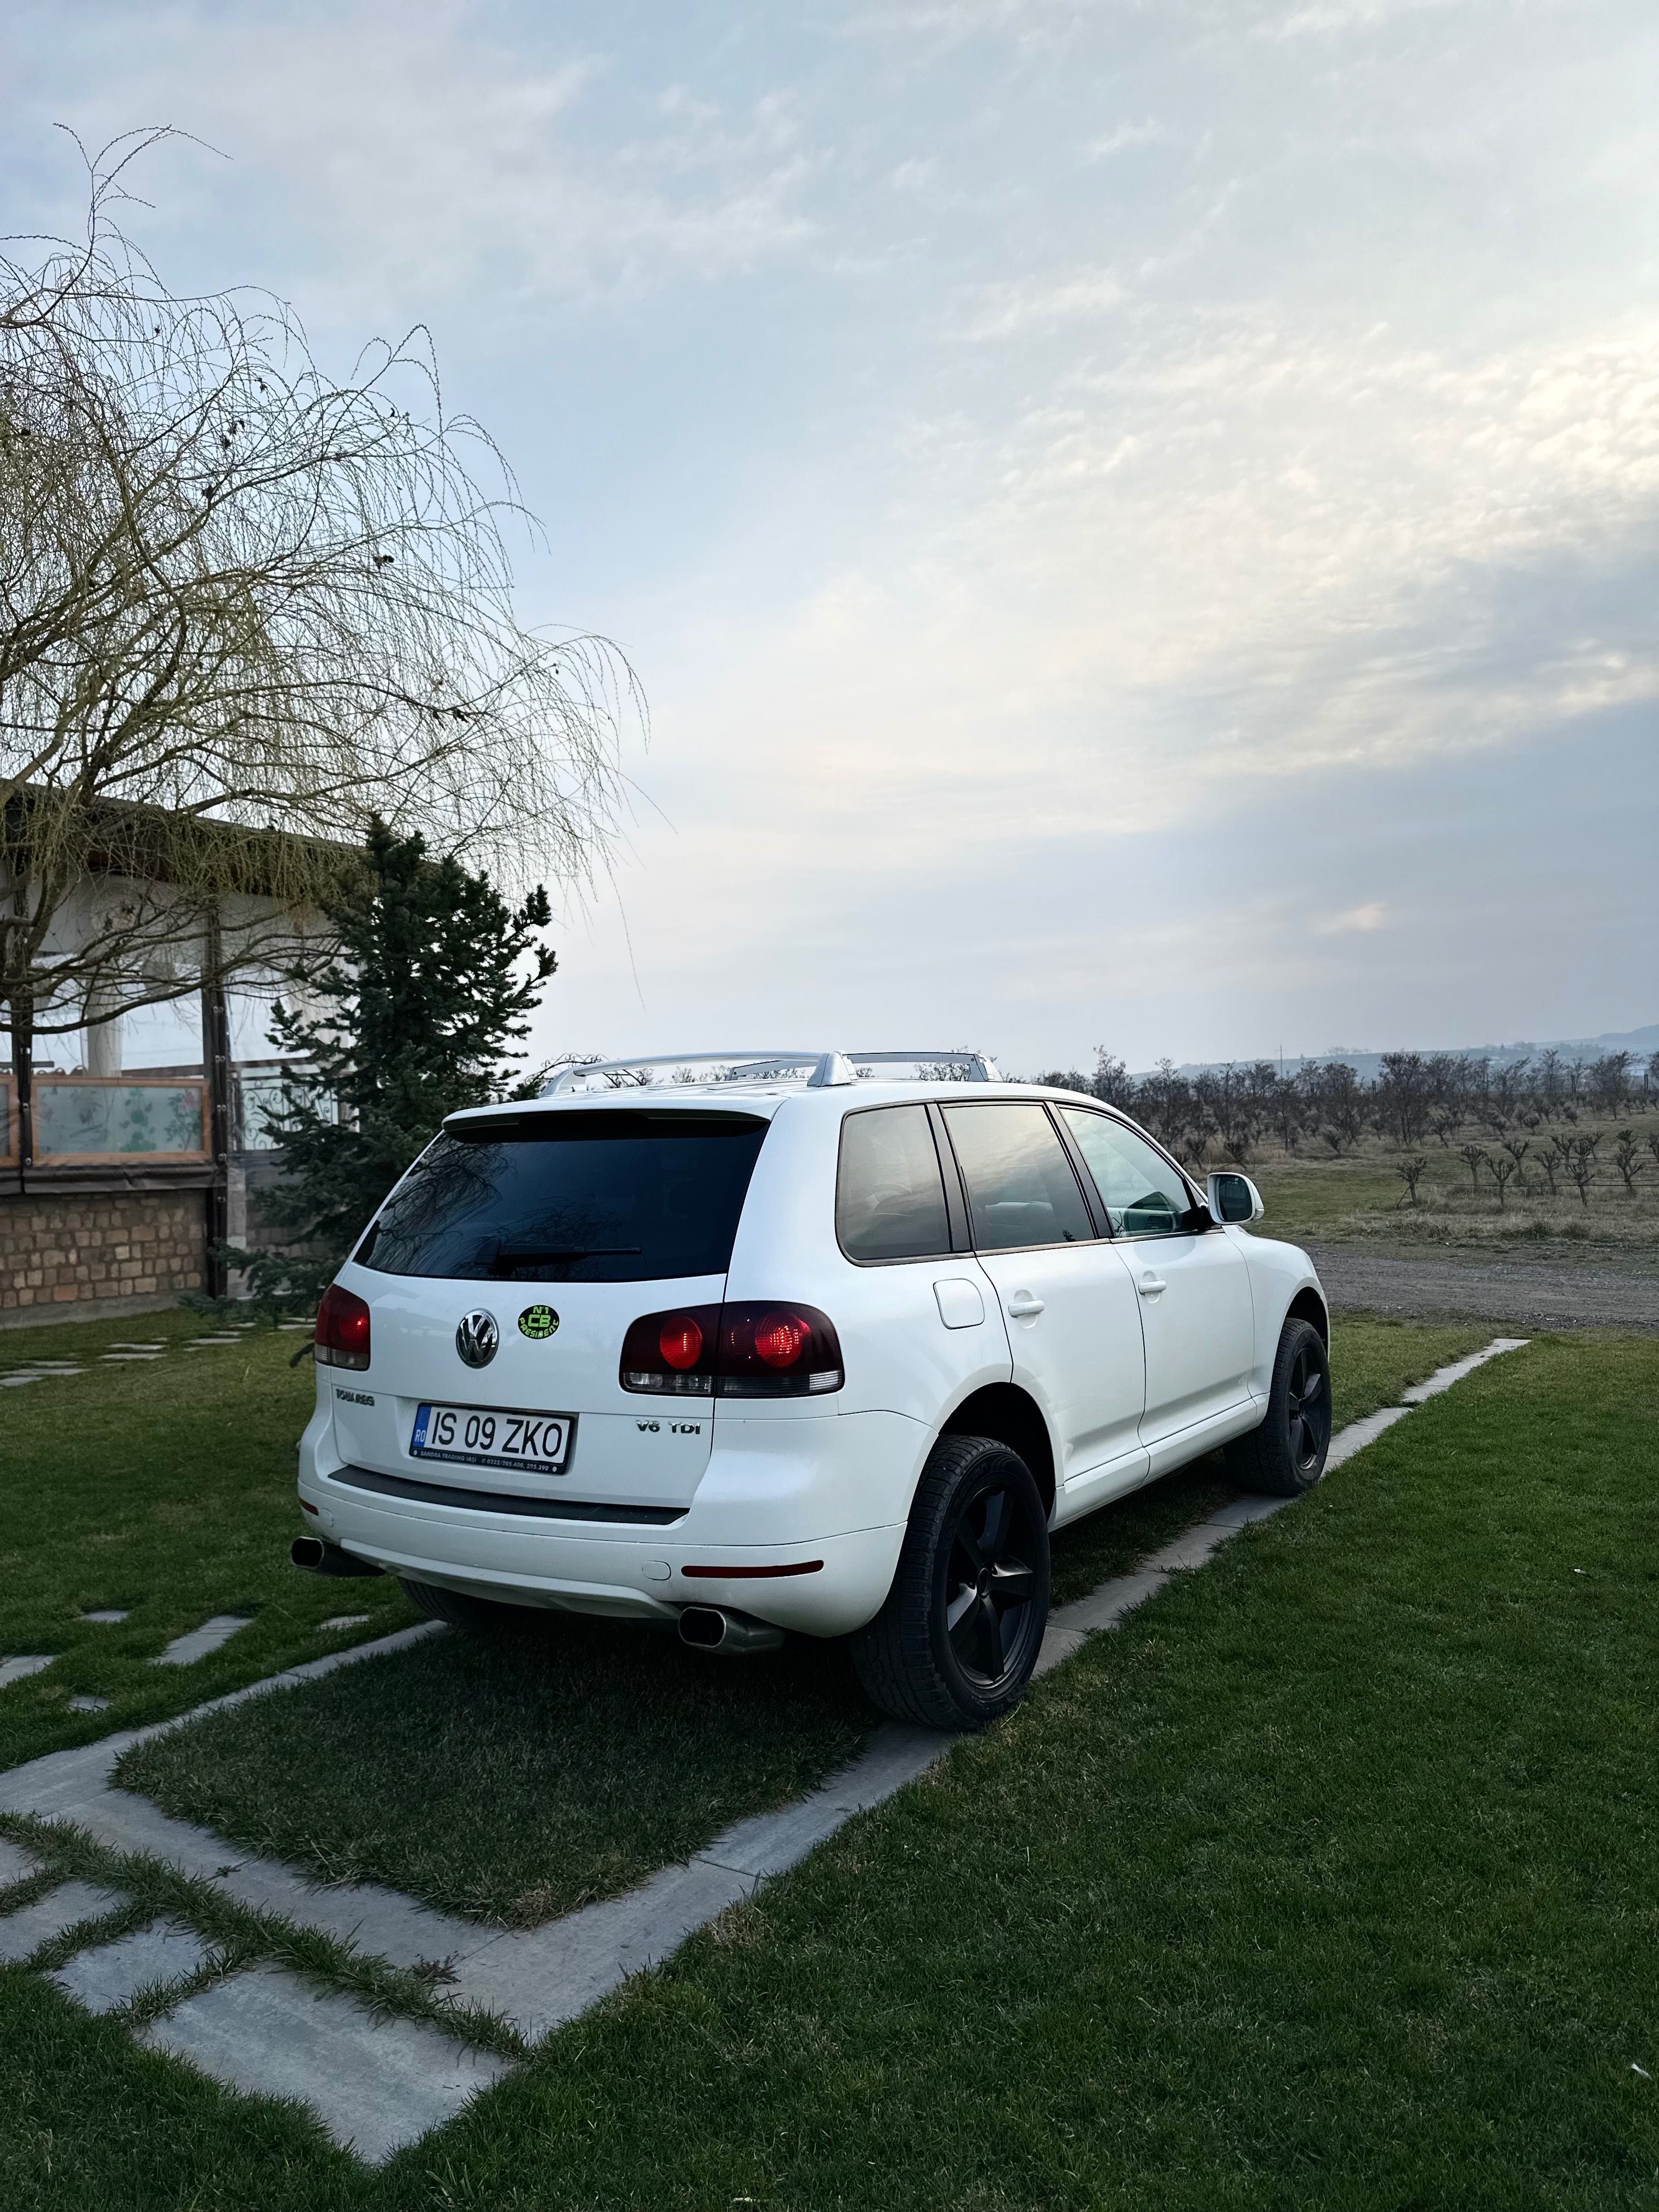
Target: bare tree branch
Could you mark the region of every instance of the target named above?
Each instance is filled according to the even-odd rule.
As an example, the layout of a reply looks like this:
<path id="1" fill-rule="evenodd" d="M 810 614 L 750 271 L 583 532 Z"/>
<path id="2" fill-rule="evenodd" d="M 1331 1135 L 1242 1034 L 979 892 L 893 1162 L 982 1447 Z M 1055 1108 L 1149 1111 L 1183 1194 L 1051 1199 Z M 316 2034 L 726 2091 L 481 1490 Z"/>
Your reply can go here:
<path id="1" fill-rule="evenodd" d="M 118 141 L 89 165 L 85 240 L 12 240 L 0 256 L 0 1000 L 33 1006 L 36 1028 L 81 1027 L 89 994 L 107 1012 L 191 988 L 192 949 L 211 927 L 231 967 L 290 957 L 296 917 L 319 905 L 340 844 L 358 845 L 374 813 L 513 883 L 542 876 L 580 887 L 604 861 L 620 807 L 619 733 L 644 705 L 627 661 L 603 638 L 534 635 L 518 623 L 506 530 L 528 520 L 501 455 L 476 422 L 447 412 L 427 332 L 367 349 L 344 381 L 325 373 L 290 308 L 263 293 L 179 297 L 116 226 L 130 164 L 166 131 Z M 100 873 L 112 885 L 101 908 L 85 886 Z"/>

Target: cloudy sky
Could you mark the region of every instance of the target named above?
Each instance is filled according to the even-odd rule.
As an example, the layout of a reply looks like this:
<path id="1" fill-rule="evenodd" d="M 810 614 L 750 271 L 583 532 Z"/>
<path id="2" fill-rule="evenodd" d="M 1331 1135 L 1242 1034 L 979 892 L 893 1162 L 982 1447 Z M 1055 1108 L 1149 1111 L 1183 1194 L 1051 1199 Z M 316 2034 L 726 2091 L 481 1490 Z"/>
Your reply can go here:
<path id="1" fill-rule="evenodd" d="M 1591 1033 L 1659 1019 L 1659 15 L 1640 0 L 811 0 L 762 9 L 728 0 L 206 5 L 11 3 L 0 18 L 0 182 L 11 230 L 70 223 L 78 179 L 59 122 L 95 143 L 133 125 L 168 122 L 212 143 L 151 158 L 137 234 L 180 287 L 260 282 L 290 297 L 326 351 L 429 325 L 450 398 L 496 433 L 548 534 L 521 562 L 524 616 L 615 637 L 649 694 L 651 743 L 629 753 L 639 797 L 612 878 L 569 911 L 540 1041 L 548 1049 L 977 1043 L 1026 1072 L 1110 1047 L 1131 1061 Z"/>

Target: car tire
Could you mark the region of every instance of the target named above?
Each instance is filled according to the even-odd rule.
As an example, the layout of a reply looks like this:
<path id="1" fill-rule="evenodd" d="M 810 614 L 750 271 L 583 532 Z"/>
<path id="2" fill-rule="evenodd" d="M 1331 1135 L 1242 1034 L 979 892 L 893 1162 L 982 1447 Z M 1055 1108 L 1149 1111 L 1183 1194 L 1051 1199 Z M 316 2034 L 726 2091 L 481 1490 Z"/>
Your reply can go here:
<path id="1" fill-rule="evenodd" d="M 1322 1476 L 1331 1435 L 1332 1402 L 1328 1355 L 1322 1334 L 1310 1322 L 1296 1317 L 1286 1322 L 1276 1354 L 1267 1411 L 1259 1426 L 1227 1447 L 1229 1472 L 1246 1488 L 1269 1495 L 1295 1497 L 1310 1490 Z"/>
<path id="2" fill-rule="evenodd" d="M 994 1438 L 948 1435 L 936 1444 L 918 1486 L 892 1586 L 880 1612 L 850 1639 L 854 1668 L 872 1702 L 898 1720 L 956 1730 L 981 1729 L 1017 1704 L 1029 1682 L 1042 1640 L 1048 1610 L 1050 1567 L 1046 1508 L 1025 1462 Z"/>
<path id="3" fill-rule="evenodd" d="M 428 1618 L 471 1633 L 489 1635 L 524 1621 L 531 1609 L 484 1599 L 400 1577 L 400 1586 L 412 1604 Z"/>

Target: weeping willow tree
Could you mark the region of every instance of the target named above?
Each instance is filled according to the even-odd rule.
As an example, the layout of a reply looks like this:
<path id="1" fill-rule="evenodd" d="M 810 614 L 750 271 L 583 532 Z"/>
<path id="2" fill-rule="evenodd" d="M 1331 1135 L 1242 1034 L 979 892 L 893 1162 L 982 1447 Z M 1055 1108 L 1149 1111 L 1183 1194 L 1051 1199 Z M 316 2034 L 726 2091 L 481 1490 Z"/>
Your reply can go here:
<path id="1" fill-rule="evenodd" d="M 642 711 L 632 672 L 604 639 L 529 632 L 514 614 L 508 532 L 530 523 L 501 454 L 477 422 L 448 412 L 426 334 L 369 347 L 343 379 L 327 373 L 289 307 L 259 292 L 179 296 L 120 228 L 131 162 L 168 133 L 148 132 L 90 161 L 85 237 L 5 240 L 0 253 L 0 995 L 15 1041 L 81 1028 L 195 989 L 204 971 L 292 971 L 315 917 L 338 902 L 340 878 L 376 817 L 512 883 L 582 881 L 602 859 L 616 821 L 622 721 Z"/>

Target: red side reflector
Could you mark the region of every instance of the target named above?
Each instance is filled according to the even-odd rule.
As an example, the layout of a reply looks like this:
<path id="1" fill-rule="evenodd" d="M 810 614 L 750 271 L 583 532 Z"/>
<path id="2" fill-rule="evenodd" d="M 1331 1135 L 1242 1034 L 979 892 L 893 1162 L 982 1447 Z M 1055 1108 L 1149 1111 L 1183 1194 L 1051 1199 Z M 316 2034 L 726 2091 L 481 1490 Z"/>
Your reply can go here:
<path id="1" fill-rule="evenodd" d="M 769 1565 L 748 1565 L 724 1566 L 696 1565 L 683 1566 L 679 1571 L 683 1577 L 695 1579 L 753 1579 L 792 1577 L 822 1571 L 824 1563 L 819 1560 Z"/>
<path id="2" fill-rule="evenodd" d="M 314 1504 L 302 1498 L 299 1501 L 303 1510 L 309 1514 L 315 1516 L 319 1514 L 319 1509 Z"/>

